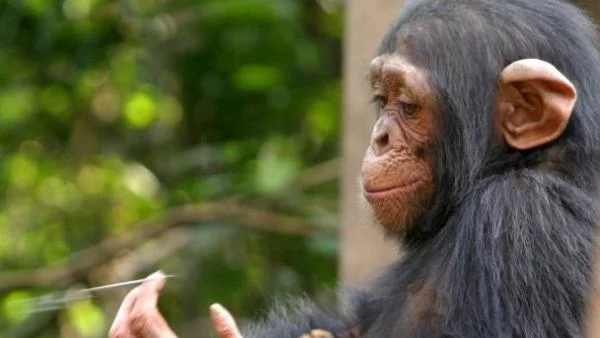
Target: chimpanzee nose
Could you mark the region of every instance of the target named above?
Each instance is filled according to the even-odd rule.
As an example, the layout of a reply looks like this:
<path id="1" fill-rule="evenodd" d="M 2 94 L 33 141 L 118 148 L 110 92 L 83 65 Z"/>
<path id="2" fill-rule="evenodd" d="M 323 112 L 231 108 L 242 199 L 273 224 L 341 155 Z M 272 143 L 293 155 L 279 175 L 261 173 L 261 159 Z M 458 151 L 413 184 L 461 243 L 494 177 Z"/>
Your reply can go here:
<path id="1" fill-rule="evenodd" d="M 382 117 L 376 124 L 372 134 L 371 145 L 373 151 L 376 156 L 381 156 L 385 154 L 392 149 L 392 145 L 394 142 L 394 138 L 398 137 L 398 129 L 399 127 L 393 119 L 389 117 Z"/>

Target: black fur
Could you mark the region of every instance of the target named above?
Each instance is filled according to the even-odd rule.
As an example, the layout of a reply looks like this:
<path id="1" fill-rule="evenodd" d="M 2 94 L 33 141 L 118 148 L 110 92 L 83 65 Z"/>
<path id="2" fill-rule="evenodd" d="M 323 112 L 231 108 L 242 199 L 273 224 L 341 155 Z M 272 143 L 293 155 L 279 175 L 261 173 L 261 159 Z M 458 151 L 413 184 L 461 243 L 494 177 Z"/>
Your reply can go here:
<path id="1" fill-rule="evenodd" d="M 433 207 L 411 227 L 403 239 L 408 249 L 404 258 L 384 271 L 371 288 L 353 296 L 349 315 L 323 313 L 314 306 L 305 304 L 292 316 L 271 315 L 268 322 L 245 335 L 251 338 L 298 337 L 316 327 L 336 332 L 359 326 L 362 337 L 378 338 L 391 337 L 450 337 L 471 338 L 488 337 L 559 338 L 582 337 L 597 214 L 598 176 L 600 169 L 600 61 L 595 30 L 588 18 L 572 5 L 556 0 L 417 0 L 409 2 L 381 44 L 379 54 L 400 53 L 430 72 L 430 81 L 441 104 L 437 148 L 437 195 Z M 499 73 L 506 65 L 523 58 L 537 58 L 550 62 L 576 86 L 579 97 L 567 129 L 560 139 L 550 145 L 525 152 L 510 149 L 500 142 L 496 131 L 495 108 Z"/>
<path id="2" fill-rule="evenodd" d="M 349 328 L 358 326 L 355 318 L 351 319 L 335 310 L 328 309 L 326 310 L 307 300 L 301 300 L 292 305 L 286 304 L 279 304 L 270 311 L 264 320 L 256 324 L 244 332 L 244 338 L 298 338 L 302 335 L 309 332 L 313 329 L 324 329 L 331 332 L 341 333 L 349 330 Z"/>

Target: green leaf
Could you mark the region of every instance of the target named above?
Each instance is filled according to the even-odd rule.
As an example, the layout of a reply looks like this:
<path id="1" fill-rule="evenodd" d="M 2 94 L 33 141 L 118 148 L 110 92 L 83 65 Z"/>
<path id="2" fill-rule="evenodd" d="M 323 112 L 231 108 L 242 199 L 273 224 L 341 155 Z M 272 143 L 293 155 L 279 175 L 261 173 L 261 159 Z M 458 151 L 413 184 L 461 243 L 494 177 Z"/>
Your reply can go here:
<path id="1" fill-rule="evenodd" d="M 157 116 L 156 104 L 152 97 L 146 93 L 138 92 L 132 95 L 127 101 L 125 107 L 125 117 L 128 124 L 135 128 L 146 128 L 154 121 Z"/>
<path id="2" fill-rule="evenodd" d="M 10 88 L 7 90 L 0 93 L 0 124 L 11 125 L 24 120 L 34 113 L 36 106 L 35 93 L 33 89 L 28 87 L 21 87 L 17 88 Z"/>
<path id="3" fill-rule="evenodd" d="M 13 185 L 24 189 L 33 186 L 36 180 L 38 173 L 38 167 L 36 162 L 31 158 L 23 154 L 19 153 L 11 157 L 8 161 L 8 179 Z"/>
<path id="4" fill-rule="evenodd" d="M 40 102 L 43 109 L 50 112 L 56 116 L 64 117 L 65 114 L 69 108 L 69 95 L 67 91 L 63 88 L 57 85 L 50 85 L 42 90 L 40 97 Z"/>
<path id="5" fill-rule="evenodd" d="M 233 79 L 234 85 L 241 90 L 254 91 L 266 91 L 281 85 L 284 76 L 278 68 L 261 65 L 244 65 L 234 74 Z"/>
<path id="6" fill-rule="evenodd" d="M 39 15 L 44 14 L 51 10 L 54 3 L 54 1 L 52 0 L 22 0 L 22 3 L 26 9 L 28 9 L 31 13 Z"/>
<path id="7" fill-rule="evenodd" d="M 137 77 L 138 55 L 134 49 L 125 48 L 116 52 L 110 61 L 110 72 L 113 83 L 118 89 L 125 90 L 131 89 L 137 82 L 136 75 Z"/>
<path id="8" fill-rule="evenodd" d="M 97 307 L 88 299 L 72 303 L 68 308 L 68 316 L 76 329 L 81 335 L 86 337 L 95 336 L 103 333 L 106 323 L 106 319 L 101 310 Z"/>
<path id="9" fill-rule="evenodd" d="M 64 0 L 62 7 L 64 13 L 67 18 L 73 20 L 77 20 L 85 18 L 89 15 L 91 11 L 95 1 L 89 0 Z"/>
<path id="10" fill-rule="evenodd" d="M 23 291 L 14 291 L 9 294 L 5 299 L 2 304 L 3 311 L 6 317 L 10 322 L 14 323 L 18 323 L 22 321 L 28 317 L 27 313 L 31 310 L 32 304 L 30 300 L 33 294 Z"/>
<path id="11" fill-rule="evenodd" d="M 249 20 L 264 21 L 268 21 L 277 19 L 277 2 L 270 0 L 218 0 L 210 3 L 203 8 L 203 15 L 210 19 L 217 21 L 245 21 Z"/>
<path id="12" fill-rule="evenodd" d="M 131 191 L 139 196 L 146 198 L 150 198 L 156 195 L 160 188 L 160 183 L 154 174 L 149 169 L 142 165 L 137 163 L 133 163 L 125 168 L 123 176 L 124 185 Z"/>
<path id="13" fill-rule="evenodd" d="M 181 121 L 183 113 L 183 109 L 180 102 L 175 97 L 167 96 L 163 97 L 159 104 L 159 108 L 160 114 L 158 118 L 159 123 L 165 126 L 170 127 L 176 127 Z"/>
<path id="14" fill-rule="evenodd" d="M 271 193 L 276 192 L 291 182 L 296 176 L 300 168 L 300 164 L 296 154 L 294 144 L 290 141 L 278 138 L 274 138 L 267 141 L 262 148 L 257 160 L 256 181 L 256 187 L 259 192 L 266 193 Z"/>
<path id="15" fill-rule="evenodd" d="M 321 253 L 331 257 L 336 257 L 339 252 L 339 245 L 340 245 L 338 237 L 330 236 L 312 236 L 308 243 L 311 251 L 317 253 Z"/>
<path id="16" fill-rule="evenodd" d="M 315 142 L 319 144 L 332 137 L 336 137 L 339 129 L 340 105 L 339 105 L 341 93 L 338 86 L 336 85 L 330 88 L 317 100 L 313 102 L 308 111 L 307 117 L 306 117 L 309 128 L 310 135 Z"/>

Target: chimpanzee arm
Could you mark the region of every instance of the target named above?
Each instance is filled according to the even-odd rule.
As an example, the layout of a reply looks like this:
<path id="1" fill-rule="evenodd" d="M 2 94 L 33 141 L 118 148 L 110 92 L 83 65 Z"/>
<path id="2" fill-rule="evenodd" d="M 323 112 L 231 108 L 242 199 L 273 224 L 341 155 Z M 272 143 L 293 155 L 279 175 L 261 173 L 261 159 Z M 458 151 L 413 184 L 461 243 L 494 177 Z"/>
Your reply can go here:
<path id="1" fill-rule="evenodd" d="M 346 312 L 324 309 L 307 300 L 300 300 L 295 302 L 293 306 L 277 306 L 272 309 L 265 319 L 240 333 L 234 318 L 226 309 L 217 304 L 211 305 L 210 312 L 212 324 L 220 338 L 295 338 L 306 337 L 307 333 L 309 338 L 358 338 L 355 321 Z M 158 298 L 165 281 L 161 272 L 157 272 L 149 277 L 147 281 L 128 293 L 121 306 L 109 332 L 109 338 L 156 338 L 177 337 L 158 310 L 157 305 Z"/>

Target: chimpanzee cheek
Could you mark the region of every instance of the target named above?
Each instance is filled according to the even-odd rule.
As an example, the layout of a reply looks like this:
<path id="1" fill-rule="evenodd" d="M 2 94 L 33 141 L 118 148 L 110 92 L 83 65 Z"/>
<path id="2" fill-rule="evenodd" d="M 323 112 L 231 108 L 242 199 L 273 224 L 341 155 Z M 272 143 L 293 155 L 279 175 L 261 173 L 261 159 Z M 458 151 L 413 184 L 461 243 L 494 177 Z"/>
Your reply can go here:
<path id="1" fill-rule="evenodd" d="M 384 227 L 391 231 L 403 231 L 405 227 L 424 213 L 434 196 L 433 172 L 428 161 L 420 159 L 413 155 L 408 158 L 380 161 L 368 162 L 363 165 L 363 182 L 364 197 L 369 204 L 377 221 Z"/>
<path id="2" fill-rule="evenodd" d="M 433 189 L 426 185 L 418 186 L 413 192 L 397 193 L 395 196 L 390 194 L 388 199 L 367 199 L 372 209 L 374 217 L 386 229 L 393 232 L 400 232 L 405 230 L 409 224 L 418 218 L 426 211 L 426 207 L 433 196 Z"/>

